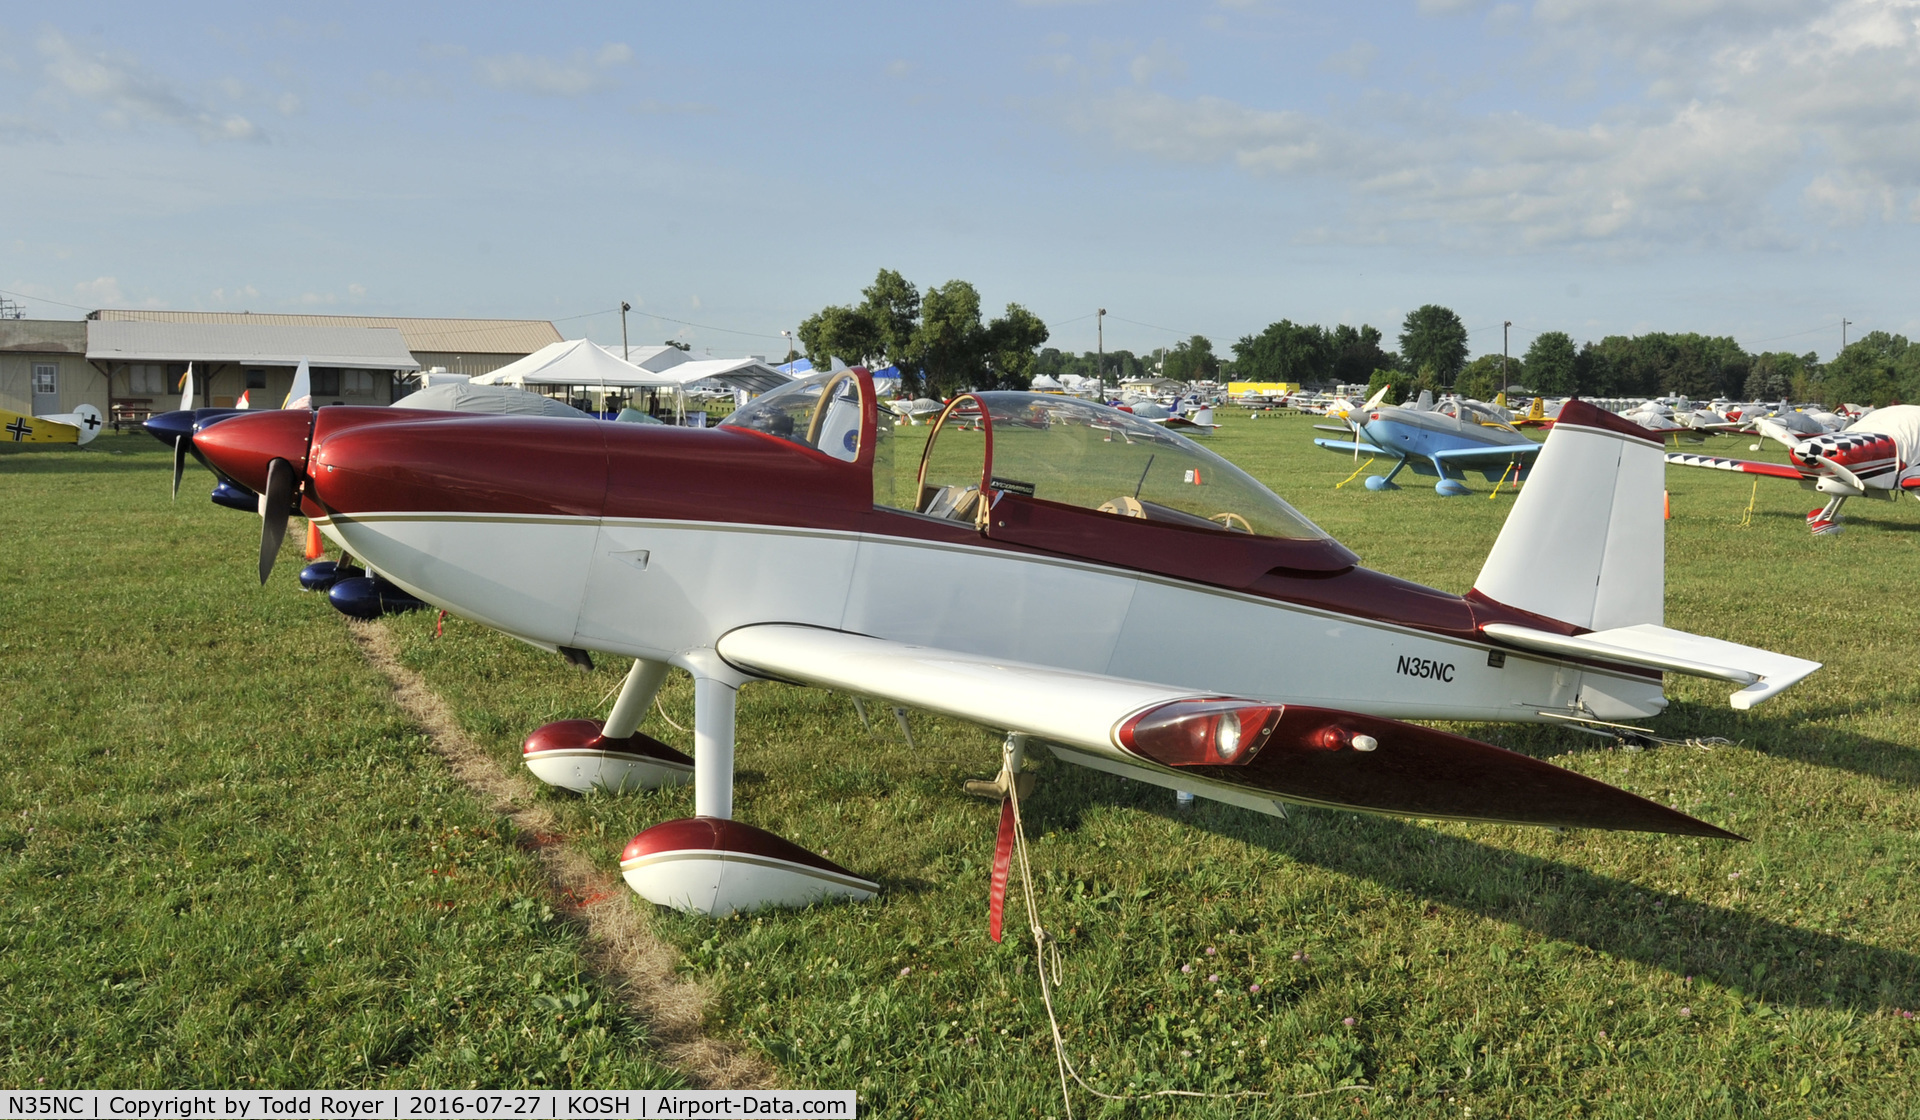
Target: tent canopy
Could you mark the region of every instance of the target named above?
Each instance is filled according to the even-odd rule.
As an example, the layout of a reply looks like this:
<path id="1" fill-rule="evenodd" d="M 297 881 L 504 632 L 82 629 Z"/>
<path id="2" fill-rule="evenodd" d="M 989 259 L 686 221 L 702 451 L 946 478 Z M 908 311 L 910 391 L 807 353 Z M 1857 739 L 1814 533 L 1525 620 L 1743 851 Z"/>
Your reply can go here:
<path id="1" fill-rule="evenodd" d="M 710 388 L 743 389 L 756 395 L 790 384 L 791 378 L 759 359 L 749 358 L 690 360 L 674 366 L 657 375 L 674 379 L 671 383 L 688 388 Z"/>
<path id="2" fill-rule="evenodd" d="M 678 379 L 680 368 L 694 363 L 683 363 L 673 369 L 671 375 L 647 370 L 623 360 L 615 354 L 585 339 L 550 344 L 519 360 L 473 379 L 473 384 L 499 384 L 517 386 L 578 386 L 618 388 L 674 388 L 684 383 Z"/>
<path id="3" fill-rule="evenodd" d="M 589 415 L 564 403 L 533 392 L 507 386 L 474 384 L 467 382 L 436 384 L 395 401 L 393 407 L 418 409 L 514 415 L 533 415 L 588 419 Z"/>

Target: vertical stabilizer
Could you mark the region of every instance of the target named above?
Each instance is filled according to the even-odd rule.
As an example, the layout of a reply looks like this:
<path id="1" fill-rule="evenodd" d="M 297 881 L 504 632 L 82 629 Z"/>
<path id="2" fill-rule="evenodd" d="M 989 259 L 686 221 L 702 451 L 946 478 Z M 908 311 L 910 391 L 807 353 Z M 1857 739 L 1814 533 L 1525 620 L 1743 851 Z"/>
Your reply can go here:
<path id="1" fill-rule="evenodd" d="M 1658 435 L 1581 400 L 1567 401 L 1474 585 L 1477 592 L 1497 602 L 1592 630 L 1662 623 L 1664 602 L 1664 459 Z"/>

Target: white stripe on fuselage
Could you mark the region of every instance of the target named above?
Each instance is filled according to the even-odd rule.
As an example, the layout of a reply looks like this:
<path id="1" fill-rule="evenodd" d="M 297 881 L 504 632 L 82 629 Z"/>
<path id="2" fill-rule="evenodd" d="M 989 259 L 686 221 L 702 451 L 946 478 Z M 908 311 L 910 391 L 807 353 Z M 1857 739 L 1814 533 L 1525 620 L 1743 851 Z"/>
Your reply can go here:
<path id="1" fill-rule="evenodd" d="M 709 647 L 734 627 L 774 621 L 815 625 L 929 646 L 1241 696 L 1331 707 L 1395 718 L 1522 720 L 1543 709 L 1613 719 L 1651 717 L 1666 706 L 1658 682 L 1504 650 L 1504 668 L 1488 665 L 1491 647 L 1387 622 L 1066 558 L 1009 552 L 986 546 L 819 529 L 705 522 L 484 514 L 381 513 L 336 516 L 322 524 L 337 542 L 402 587 L 447 610 L 533 642 L 656 659 Z"/>

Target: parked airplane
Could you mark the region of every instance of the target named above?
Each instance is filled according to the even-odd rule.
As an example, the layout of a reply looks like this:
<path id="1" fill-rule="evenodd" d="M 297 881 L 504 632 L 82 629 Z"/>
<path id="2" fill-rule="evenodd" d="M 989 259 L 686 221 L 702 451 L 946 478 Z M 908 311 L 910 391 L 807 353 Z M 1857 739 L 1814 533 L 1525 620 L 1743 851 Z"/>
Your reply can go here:
<path id="1" fill-rule="evenodd" d="M 1717 469 L 1796 480 L 1804 487 L 1828 496 L 1826 505 L 1807 514 L 1808 527 L 1816 536 L 1840 533 L 1839 510 L 1849 497 L 1870 497 L 1896 501 L 1901 492 L 1920 491 L 1920 465 L 1916 465 L 1916 449 L 1920 449 L 1920 406 L 1902 405 L 1873 410 L 1842 431 L 1804 436 L 1764 417 L 1755 422 L 1763 432 L 1788 446 L 1789 465 L 1679 453 L 1666 455 L 1668 464 Z"/>
<path id="2" fill-rule="evenodd" d="M 0 409 L 0 441 L 18 443 L 59 443 L 85 445 L 93 440 L 103 425 L 101 414 L 93 405 L 82 403 L 73 413 L 33 416 Z"/>
<path id="3" fill-rule="evenodd" d="M 1457 407 L 1458 416 L 1442 412 L 1379 405 L 1377 398 L 1348 416 L 1351 440 L 1315 439 L 1317 447 L 1394 459 L 1394 467 L 1386 474 L 1369 476 L 1364 484 L 1371 490 L 1397 489 L 1392 479 L 1408 465 L 1418 474 L 1437 477 L 1436 491 L 1443 496 L 1457 496 L 1470 492 L 1461 480 L 1467 470 L 1477 470 L 1491 483 L 1507 477 L 1523 480 L 1542 446 L 1488 413 L 1479 413 L 1463 404 Z"/>
<path id="4" fill-rule="evenodd" d="M 1009 732 L 1001 779 L 1012 783 L 1030 743 L 1065 761 L 1277 815 L 1286 801 L 1408 816 L 1730 836 L 1712 825 L 1551 764 L 1400 719 L 1618 721 L 1663 711 L 1663 670 L 1734 681 L 1736 709 L 1763 701 L 1818 668 L 1816 663 L 1663 627 L 1662 456 L 1645 431 L 1583 404 L 1569 404 L 1470 593 L 1458 596 L 1375 573 L 1260 483 L 1198 444 L 1100 405 L 1046 394 L 977 392 L 948 403 L 912 470 L 894 471 L 892 429 L 864 369 L 809 376 L 746 404 L 715 431 L 347 407 L 258 413 L 213 425 L 196 439 L 219 470 L 264 494 L 263 546 L 275 542 L 296 507 L 375 571 L 429 603 L 582 661 L 593 651 L 636 659 L 606 721 L 561 721 L 533 732 L 525 753 L 535 773 L 567 783 L 578 770 L 611 787 L 694 781 L 695 817 L 653 825 L 627 845 L 622 864 L 629 885 L 653 902 L 712 913 L 872 894 L 877 884 L 780 837 L 733 819 L 736 691 L 750 680 L 785 680 L 947 714 Z M 670 665 L 689 671 L 695 683 L 695 753 L 690 761 L 636 731 Z M 897 609 L 897 573 L 911 571 L 921 594 L 911 612 Z"/>

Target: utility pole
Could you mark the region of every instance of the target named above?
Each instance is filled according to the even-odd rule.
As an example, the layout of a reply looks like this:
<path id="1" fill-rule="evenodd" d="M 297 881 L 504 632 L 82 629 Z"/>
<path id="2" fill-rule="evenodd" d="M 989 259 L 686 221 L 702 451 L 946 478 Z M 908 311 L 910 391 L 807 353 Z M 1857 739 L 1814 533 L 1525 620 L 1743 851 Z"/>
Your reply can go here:
<path id="1" fill-rule="evenodd" d="M 1847 345 L 1846 338 L 1846 328 L 1850 325 L 1850 321 L 1843 317 L 1842 324 L 1842 345 L 1841 350 L 1843 353 Z"/>
<path id="2" fill-rule="evenodd" d="M 630 361 L 630 350 L 628 344 L 627 321 L 626 317 L 631 308 L 629 302 L 621 301 L 620 308 L 622 320 L 623 360 Z"/>
<path id="3" fill-rule="evenodd" d="M 1499 391 L 1505 392 L 1508 381 L 1509 330 L 1512 325 L 1512 321 L 1504 321 L 1503 326 L 1503 357 L 1501 371 L 1502 382 Z"/>
<path id="4" fill-rule="evenodd" d="M 795 360 L 795 352 L 793 338 L 793 332 L 789 330 L 783 330 L 779 333 L 788 341 L 789 348 L 786 360 L 789 376 L 793 376 L 793 372 L 792 366 Z"/>
<path id="5" fill-rule="evenodd" d="M 1108 312 L 1103 308 L 1099 308 L 1096 315 L 1097 335 L 1097 372 L 1102 396 L 1105 397 L 1104 366 L 1104 350 L 1103 327 L 1104 315 Z"/>

